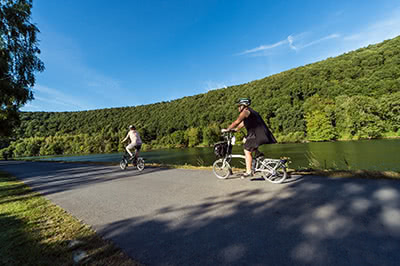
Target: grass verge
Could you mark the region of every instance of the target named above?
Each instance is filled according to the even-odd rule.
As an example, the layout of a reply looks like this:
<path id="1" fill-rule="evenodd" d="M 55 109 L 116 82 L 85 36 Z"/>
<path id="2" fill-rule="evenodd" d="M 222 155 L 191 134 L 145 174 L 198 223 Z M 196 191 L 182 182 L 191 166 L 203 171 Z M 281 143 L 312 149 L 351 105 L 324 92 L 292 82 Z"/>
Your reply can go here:
<path id="1" fill-rule="evenodd" d="M 400 173 L 392 171 L 382 171 L 360 170 L 333 170 L 313 169 L 299 170 L 287 168 L 288 175 L 314 175 L 330 177 L 339 178 L 357 178 L 380 179 L 393 179 L 400 180 Z M 146 167 L 158 167 L 174 169 L 181 169 L 204 170 L 212 170 L 212 166 L 195 166 L 187 164 L 183 165 L 163 164 L 155 163 L 146 163 Z M 235 172 L 241 171 L 245 171 L 245 168 L 237 168 L 235 166 L 232 170 Z M 115 163 L 98 163 L 88 162 L 87 163 L 99 164 L 118 165 Z"/>
<path id="2" fill-rule="evenodd" d="M 314 175 L 332 177 L 357 178 L 382 179 L 393 179 L 400 180 L 400 172 L 390 171 L 383 171 L 361 170 L 347 170 L 310 168 L 304 169 L 297 169 L 287 168 L 288 174 L 293 175 Z M 174 164 L 150 163 L 146 163 L 146 167 L 156 167 L 174 169 L 181 169 L 204 170 L 212 170 L 212 166 L 197 166 L 186 164 L 182 165 Z M 107 165 L 116 166 L 120 163 L 110 162 L 104 162 L 82 161 L 77 162 L 57 161 L 51 160 L 47 161 L 41 160 L 30 160 L 28 161 L 45 162 L 70 163 L 78 163 L 98 165 Z M 234 167 L 232 171 L 241 171 L 246 170 L 243 168 L 238 168 Z"/>
<path id="3" fill-rule="evenodd" d="M 98 236 L 91 228 L 72 216 L 37 193 L 33 192 L 30 188 L 10 175 L 0 171 L 0 265 L 141 265 L 132 260 L 114 245 Z"/>
<path id="4" fill-rule="evenodd" d="M 380 179 L 391 179 L 400 180 L 400 173 L 392 171 L 381 171 L 359 170 L 317 170 L 310 169 L 306 170 L 299 170 L 301 171 L 292 170 L 292 174 L 309 175 L 314 175 L 330 177 L 337 178 L 357 178 Z"/>

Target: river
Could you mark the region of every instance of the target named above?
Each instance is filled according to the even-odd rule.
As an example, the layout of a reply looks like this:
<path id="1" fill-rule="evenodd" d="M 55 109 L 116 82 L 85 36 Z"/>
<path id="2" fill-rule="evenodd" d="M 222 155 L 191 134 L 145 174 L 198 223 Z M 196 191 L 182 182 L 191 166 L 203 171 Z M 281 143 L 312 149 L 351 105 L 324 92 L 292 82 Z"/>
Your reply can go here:
<path id="1" fill-rule="evenodd" d="M 333 142 L 321 142 L 281 144 L 263 145 L 260 150 L 269 158 L 274 158 L 289 157 L 291 162 L 289 167 L 295 169 L 302 169 L 310 167 L 328 169 L 328 168 L 357 170 L 400 171 L 400 139 L 386 139 L 382 140 L 341 141 Z M 216 159 L 212 147 L 208 148 L 166 149 L 142 152 L 140 156 L 144 157 L 146 162 L 183 165 L 185 164 L 197 166 L 210 166 Z M 39 157 L 39 159 L 48 160 L 77 161 L 119 162 L 122 153 L 114 153 L 112 154 L 101 154 L 74 156 Z M 243 154 L 242 146 L 235 146 L 232 152 Z M 313 165 L 309 164 L 314 161 Z"/>

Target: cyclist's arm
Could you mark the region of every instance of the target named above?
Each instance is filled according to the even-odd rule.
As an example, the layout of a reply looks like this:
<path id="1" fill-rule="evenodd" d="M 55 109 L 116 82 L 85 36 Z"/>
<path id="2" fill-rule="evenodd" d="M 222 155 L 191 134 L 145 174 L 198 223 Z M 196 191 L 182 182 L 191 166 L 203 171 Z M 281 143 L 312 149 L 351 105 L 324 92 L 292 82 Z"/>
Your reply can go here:
<path id="1" fill-rule="evenodd" d="M 129 136 L 129 132 L 127 135 L 121 142 L 125 142 L 128 138 Z"/>
<path id="2" fill-rule="evenodd" d="M 243 124 L 240 128 L 243 126 L 244 126 L 243 120 L 249 116 L 250 112 L 247 110 L 245 110 L 241 112 L 239 116 L 227 129 L 227 130 L 231 130 L 238 127 L 243 123 Z"/>
<path id="3" fill-rule="evenodd" d="M 234 129 L 237 131 L 238 131 L 242 128 L 244 127 L 244 121 L 243 121 Z"/>

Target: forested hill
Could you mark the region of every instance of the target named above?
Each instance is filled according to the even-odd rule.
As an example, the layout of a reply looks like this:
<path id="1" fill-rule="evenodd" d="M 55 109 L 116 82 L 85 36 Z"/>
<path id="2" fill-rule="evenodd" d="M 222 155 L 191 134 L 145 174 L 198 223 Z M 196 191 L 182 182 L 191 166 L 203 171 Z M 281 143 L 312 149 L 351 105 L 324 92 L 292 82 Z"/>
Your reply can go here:
<path id="1" fill-rule="evenodd" d="M 117 143 L 126 133 L 128 124 L 134 124 L 140 131 L 145 143 L 154 147 L 191 146 L 202 144 L 207 145 L 216 140 L 219 129 L 229 124 L 238 114 L 234 102 L 240 97 L 252 97 L 252 107 L 262 115 L 280 141 L 297 141 L 308 140 L 315 141 L 341 139 L 373 138 L 398 134 L 400 124 L 400 36 L 395 38 L 332 58 L 297 68 L 244 84 L 216 90 L 171 101 L 133 107 L 115 108 L 89 111 L 52 113 L 46 112 L 24 112 L 21 117 L 22 123 L 15 133 L 16 141 L 11 147 L 16 155 L 16 145 L 22 141 L 39 142 L 40 149 L 33 150 L 35 154 L 109 152 L 122 148 Z"/>

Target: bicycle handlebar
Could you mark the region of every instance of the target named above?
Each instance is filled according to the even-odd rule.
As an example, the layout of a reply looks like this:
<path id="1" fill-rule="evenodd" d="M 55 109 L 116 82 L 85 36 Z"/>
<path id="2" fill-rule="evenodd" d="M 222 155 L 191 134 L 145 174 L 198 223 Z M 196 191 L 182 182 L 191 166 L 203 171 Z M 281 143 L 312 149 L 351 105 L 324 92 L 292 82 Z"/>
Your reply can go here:
<path id="1" fill-rule="evenodd" d="M 227 133 L 234 133 L 237 131 L 233 129 L 228 130 L 226 129 L 221 129 L 221 133 L 224 133 L 222 134 Z"/>

